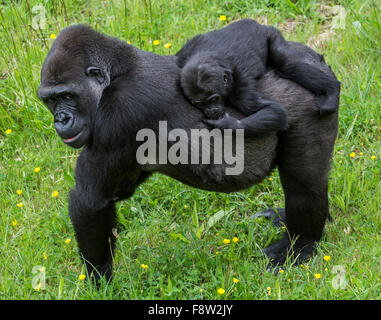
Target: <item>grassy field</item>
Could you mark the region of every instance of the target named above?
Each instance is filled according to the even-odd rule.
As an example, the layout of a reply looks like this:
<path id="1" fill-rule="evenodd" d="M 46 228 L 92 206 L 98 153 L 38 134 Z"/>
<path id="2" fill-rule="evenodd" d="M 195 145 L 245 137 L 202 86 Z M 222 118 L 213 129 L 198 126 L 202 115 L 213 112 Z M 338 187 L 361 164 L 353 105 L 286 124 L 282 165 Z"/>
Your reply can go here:
<path id="1" fill-rule="evenodd" d="M 43 7 L 38 7 L 39 1 L 2 1 L 0 17 L 0 263 L 0 299 L 381 299 L 381 14 L 379 2 L 375 0 L 317 1 L 307 0 L 221 1 L 213 0 L 77 1 L 73 0 L 41 1 Z M 73 230 L 67 212 L 67 195 L 74 182 L 73 170 L 78 152 L 65 146 L 55 134 L 52 117 L 36 96 L 41 65 L 55 37 L 64 27 L 76 23 L 86 23 L 101 31 L 128 41 L 140 48 L 162 54 L 174 53 L 193 35 L 223 26 L 244 16 L 279 27 L 287 39 L 307 43 L 324 56 L 342 83 L 339 136 L 337 140 L 330 179 L 330 205 L 333 221 L 327 224 L 317 255 L 304 265 L 286 268 L 276 276 L 266 270 L 267 260 L 260 250 L 278 238 L 283 230 L 270 227 L 266 221 L 249 219 L 254 213 L 268 207 L 283 206 L 283 194 L 277 172 L 260 184 L 244 192 L 225 195 L 193 189 L 162 175 L 155 175 L 137 190 L 136 194 L 128 201 L 118 204 L 118 240 L 114 258 L 115 268 L 114 281 L 110 284 L 103 283 L 99 291 L 80 276 L 85 271 L 78 254 Z M 202 230 L 221 209 L 228 213 L 211 227 Z"/>

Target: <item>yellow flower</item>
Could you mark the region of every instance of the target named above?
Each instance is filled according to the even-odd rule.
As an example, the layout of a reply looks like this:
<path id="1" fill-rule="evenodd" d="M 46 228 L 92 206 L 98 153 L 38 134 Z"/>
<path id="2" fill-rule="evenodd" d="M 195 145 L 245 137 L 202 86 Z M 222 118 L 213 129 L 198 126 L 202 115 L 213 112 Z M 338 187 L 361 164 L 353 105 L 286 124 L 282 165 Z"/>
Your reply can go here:
<path id="1" fill-rule="evenodd" d="M 83 280 L 87 277 L 86 276 L 85 274 L 80 274 L 78 278 L 78 279 L 82 281 Z"/>
<path id="2" fill-rule="evenodd" d="M 8 129 L 4 132 L 8 135 L 12 133 L 12 129 Z"/>
<path id="3" fill-rule="evenodd" d="M 186 205 L 184 205 L 184 209 L 187 209 L 189 207 Z"/>
<path id="4" fill-rule="evenodd" d="M 359 152 L 358 154 L 359 156 L 363 156 L 363 152 Z"/>
<path id="5" fill-rule="evenodd" d="M 270 294 L 271 296 L 271 287 L 267 287 L 266 289 L 269 296 Z"/>
<path id="6" fill-rule="evenodd" d="M 148 268 L 148 265 L 142 264 L 141 263 L 141 268 L 146 269 Z"/>
<path id="7" fill-rule="evenodd" d="M 153 42 L 153 46 L 154 45 L 156 46 L 160 44 L 160 41 L 158 40 L 154 40 Z"/>
<path id="8" fill-rule="evenodd" d="M 239 241 L 240 240 L 236 237 L 235 237 L 231 240 L 235 243 Z"/>
<path id="9" fill-rule="evenodd" d="M 36 167 L 34 170 L 35 173 L 41 172 L 39 171 L 41 170 L 40 167 Z"/>
<path id="10" fill-rule="evenodd" d="M 324 259 L 327 263 L 331 258 L 331 256 L 324 256 L 323 260 Z"/>
<path id="11" fill-rule="evenodd" d="M 50 39 L 56 39 L 56 35 L 55 34 L 51 34 L 50 37 Z"/>
<path id="12" fill-rule="evenodd" d="M 17 205 L 20 209 L 23 205 L 23 203 L 22 202 L 18 203 L 17 204 Z"/>
<path id="13" fill-rule="evenodd" d="M 224 239 L 223 242 L 225 244 L 229 244 L 230 242 L 230 240 L 228 239 Z"/>
<path id="14" fill-rule="evenodd" d="M 41 272 L 45 272 L 46 270 L 47 269 L 43 266 L 38 270 Z"/>
<path id="15" fill-rule="evenodd" d="M 328 269 L 326 268 L 323 270 L 326 272 L 328 272 Z"/>
<path id="16" fill-rule="evenodd" d="M 65 242 L 67 244 L 68 244 L 72 241 L 70 240 L 72 239 L 69 238 L 65 239 L 64 243 Z"/>
<path id="17" fill-rule="evenodd" d="M 131 44 L 131 42 L 129 41 L 126 42 L 129 44 Z"/>
<path id="18" fill-rule="evenodd" d="M 169 43 L 167 43 L 163 46 L 167 49 L 171 48 L 172 45 Z"/>
<path id="19" fill-rule="evenodd" d="M 274 180 L 270 177 L 267 179 L 270 181 Z"/>
<path id="20" fill-rule="evenodd" d="M 280 268 L 279 273 L 284 273 L 284 271 L 285 270 L 281 269 Z"/>
<path id="21" fill-rule="evenodd" d="M 43 258 L 46 260 L 48 257 L 46 253 L 44 251 L 43 256 Z"/>
<path id="22" fill-rule="evenodd" d="M 225 15 L 221 15 L 219 18 L 220 21 L 226 21 L 226 16 Z"/>
<path id="23" fill-rule="evenodd" d="M 353 153 L 350 153 L 350 157 L 353 158 L 355 158 L 356 153 L 355 152 L 351 152 Z"/>
<path id="24" fill-rule="evenodd" d="M 234 283 L 238 283 L 239 281 L 239 279 L 233 277 L 233 281 Z"/>
<path id="25" fill-rule="evenodd" d="M 54 198 L 58 197 L 59 194 L 58 191 L 53 191 L 52 196 Z"/>
<path id="26" fill-rule="evenodd" d="M 203 293 L 203 289 L 200 289 L 199 292 L 202 293 Z"/>
<path id="27" fill-rule="evenodd" d="M 314 275 L 316 279 L 320 279 L 321 278 L 321 274 L 319 273 L 315 274 Z"/>
<path id="28" fill-rule="evenodd" d="M 38 284 L 38 285 L 33 288 L 37 291 L 40 291 L 41 287 L 41 283 Z"/>
<path id="29" fill-rule="evenodd" d="M 222 288 L 220 288 L 216 291 L 221 295 L 223 295 L 225 292 L 226 291 Z"/>
<path id="30" fill-rule="evenodd" d="M 376 158 L 375 154 L 374 156 L 373 154 L 370 158 L 372 159 L 370 160 L 375 160 Z"/>
<path id="31" fill-rule="evenodd" d="M 12 226 L 15 227 L 17 224 L 18 223 L 16 219 L 15 218 L 12 222 Z"/>
<path id="32" fill-rule="evenodd" d="M 22 190 L 18 190 L 15 192 L 19 195 L 20 195 L 24 192 Z"/>

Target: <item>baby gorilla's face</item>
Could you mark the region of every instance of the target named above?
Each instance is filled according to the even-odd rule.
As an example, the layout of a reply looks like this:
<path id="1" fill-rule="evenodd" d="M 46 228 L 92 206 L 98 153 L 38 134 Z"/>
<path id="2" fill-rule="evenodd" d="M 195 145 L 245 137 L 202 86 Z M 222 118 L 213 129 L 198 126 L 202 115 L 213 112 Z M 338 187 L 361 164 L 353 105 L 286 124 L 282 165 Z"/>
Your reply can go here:
<path id="1" fill-rule="evenodd" d="M 203 111 L 206 116 L 211 119 L 219 119 L 225 115 L 224 101 L 228 91 L 228 77 L 226 76 L 223 68 L 219 66 L 217 62 L 212 60 L 199 59 L 195 61 L 191 59 L 182 70 L 181 77 L 181 85 L 185 95 L 192 104 L 193 105 Z"/>

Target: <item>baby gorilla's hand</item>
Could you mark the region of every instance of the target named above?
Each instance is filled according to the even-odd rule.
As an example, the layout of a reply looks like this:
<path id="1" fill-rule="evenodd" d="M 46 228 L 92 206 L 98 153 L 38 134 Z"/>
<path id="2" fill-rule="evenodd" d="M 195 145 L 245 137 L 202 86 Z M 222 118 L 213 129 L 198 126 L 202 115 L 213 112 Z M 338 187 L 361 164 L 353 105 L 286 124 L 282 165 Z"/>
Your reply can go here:
<path id="1" fill-rule="evenodd" d="M 240 121 L 234 117 L 229 115 L 228 113 L 225 113 L 223 117 L 219 119 L 215 120 L 209 119 L 203 119 L 204 123 L 211 125 L 213 127 L 221 129 L 231 129 L 235 130 L 240 128 Z"/>

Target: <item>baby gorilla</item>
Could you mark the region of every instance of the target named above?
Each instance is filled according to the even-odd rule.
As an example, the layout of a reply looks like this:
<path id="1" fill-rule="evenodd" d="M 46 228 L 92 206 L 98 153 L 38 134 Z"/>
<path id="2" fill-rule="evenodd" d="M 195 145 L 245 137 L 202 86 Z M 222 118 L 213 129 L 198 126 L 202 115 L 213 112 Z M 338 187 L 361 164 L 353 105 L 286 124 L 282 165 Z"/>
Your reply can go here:
<path id="1" fill-rule="evenodd" d="M 240 83 L 239 74 L 235 75 L 235 79 L 233 79 L 233 73 L 231 63 L 228 58 L 222 59 L 212 53 L 200 53 L 190 58 L 190 59 L 181 71 L 181 85 L 185 95 L 193 105 L 202 110 L 207 118 L 204 122 L 221 129 L 244 129 L 246 134 L 250 136 L 260 135 L 270 132 L 287 130 L 287 112 L 281 105 L 260 95 L 253 84 L 251 87 Z M 249 117 L 239 120 L 226 113 L 224 107 L 228 102 Z"/>
<path id="2" fill-rule="evenodd" d="M 178 67 L 182 68 L 181 75 L 181 86 L 185 95 L 193 105 L 201 109 L 208 118 L 204 121 L 220 129 L 245 129 L 245 133 L 256 135 L 277 131 L 281 131 L 287 128 L 287 112 L 280 104 L 267 98 L 256 89 L 256 79 L 262 76 L 268 68 L 273 68 L 280 76 L 294 81 L 315 94 L 322 115 L 336 112 L 338 104 L 337 98 L 340 90 L 340 83 L 331 75 L 325 73 L 310 63 L 310 57 L 291 42 L 286 41 L 278 30 L 272 27 L 261 25 L 250 19 L 243 19 L 218 30 L 199 35 L 193 38 L 176 54 Z M 226 113 L 224 107 L 227 104 L 239 110 L 248 117 L 239 120 Z M 310 49 L 310 55 L 324 62 L 323 58 Z"/>

